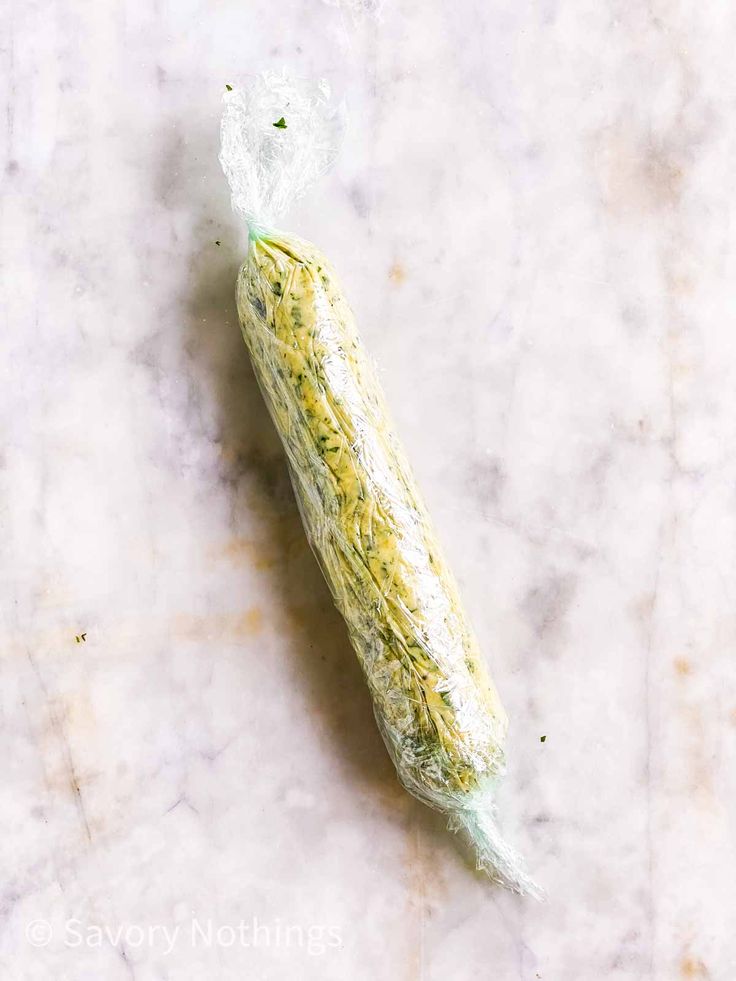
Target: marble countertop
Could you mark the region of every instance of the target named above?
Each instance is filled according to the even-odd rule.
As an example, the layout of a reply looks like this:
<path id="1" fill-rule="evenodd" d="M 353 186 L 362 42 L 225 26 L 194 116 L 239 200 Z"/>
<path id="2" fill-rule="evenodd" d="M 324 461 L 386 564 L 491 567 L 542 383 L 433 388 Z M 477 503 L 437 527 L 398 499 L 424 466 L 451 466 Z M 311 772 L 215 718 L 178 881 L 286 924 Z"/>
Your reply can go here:
<path id="1" fill-rule="evenodd" d="M 2 209 L 2 553 L 0 974 L 13 981 L 216 981 L 241 978 L 379 981 L 732 981 L 736 974 L 736 768 L 736 309 L 733 199 L 736 10 L 729 3 L 389 0 L 365 14 L 315 0 L 12 2 L 1 31 L 7 104 Z M 278 441 L 267 419 L 236 324 L 233 281 L 246 243 L 217 161 L 222 88 L 252 72 L 279 68 L 328 79 L 349 105 L 350 125 L 337 167 L 283 224 L 317 243 L 338 266 L 511 719 L 509 771 L 500 800 L 504 826 L 549 894 L 543 905 L 499 891 L 474 872 L 444 822 L 401 791 L 376 729 L 359 669 L 302 533 Z"/>

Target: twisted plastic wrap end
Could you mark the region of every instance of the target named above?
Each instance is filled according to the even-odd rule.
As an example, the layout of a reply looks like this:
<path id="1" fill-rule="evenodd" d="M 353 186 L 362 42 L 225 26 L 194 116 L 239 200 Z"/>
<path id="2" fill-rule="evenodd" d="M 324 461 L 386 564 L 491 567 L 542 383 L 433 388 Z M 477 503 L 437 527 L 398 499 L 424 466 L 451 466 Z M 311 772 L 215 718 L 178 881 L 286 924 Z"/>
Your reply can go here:
<path id="1" fill-rule="evenodd" d="M 247 221 L 252 230 L 268 228 L 330 168 L 340 147 L 345 124 L 345 106 L 332 101 L 329 84 L 324 80 L 314 81 L 289 77 L 284 73 L 267 72 L 256 76 L 243 86 L 234 85 L 225 93 L 221 130 L 220 163 L 230 185 L 233 209 Z"/>
<path id="2" fill-rule="evenodd" d="M 522 859 L 505 841 L 498 827 L 493 807 L 486 801 L 482 801 L 478 807 L 460 809 L 451 812 L 448 823 L 451 831 L 463 833 L 471 843 L 475 851 L 478 869 L 483 871 L 493 880 L 505 887 L 521 895 L 528 895 L 540 901 L 545 898 L 544 891 L 526 873 Z"/>

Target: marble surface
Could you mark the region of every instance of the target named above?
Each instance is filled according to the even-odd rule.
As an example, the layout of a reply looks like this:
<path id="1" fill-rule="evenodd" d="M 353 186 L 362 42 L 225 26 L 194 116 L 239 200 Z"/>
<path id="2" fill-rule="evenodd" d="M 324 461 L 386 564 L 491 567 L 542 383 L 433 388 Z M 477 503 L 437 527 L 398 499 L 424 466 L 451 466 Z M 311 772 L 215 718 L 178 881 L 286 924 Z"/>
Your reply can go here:
<path id="1" fill-rule="evenodd" d="M 735 8 L 729 3 L 386 0 L 379 15 L 313 0 L 12 2 L 0 28 L 6 101 L 2 214 L 2 553 L 0 974 L 13 981 L 292 979 L 551 981 L 731 981 L 736 975 L 736 769 L 736 343 L 734 331 Z M 232 288 L 245 243 L 216 160 L 223 85 L 283 64 L 295 73 L 326 76 L 349 103 L 351 123 L 338 166 L 283 224 L 322 246 L 340 270 L 511 718 L 510 765 L 501 803 L 505 828 L 549 893 L 543 906 L 496 890 L 475 873 L 443 822 L 398 788 L 346 636 L 303 537 L 277 440 L 266 417 L 237 328 Z"/>

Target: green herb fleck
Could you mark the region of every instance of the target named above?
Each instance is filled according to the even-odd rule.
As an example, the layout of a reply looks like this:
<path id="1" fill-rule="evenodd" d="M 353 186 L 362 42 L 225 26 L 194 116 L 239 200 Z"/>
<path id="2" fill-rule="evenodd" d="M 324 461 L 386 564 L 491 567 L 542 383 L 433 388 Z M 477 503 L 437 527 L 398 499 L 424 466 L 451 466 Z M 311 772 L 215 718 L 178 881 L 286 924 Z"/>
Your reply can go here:
<path id="1" fill-rule="evenodd" d="M 79 635 L 75 635 L 75 639 L 76 643 L 86 642 L 86 632 Z"/>
<path id="2" fill-rule="evenodd" d="M 547 737 L 546 735 L 542 735 L 540 738 L 540 742 L 543 743 L 545 742 Z"/>
<path id="3" fill-rule="evenodd" d="M 286 129 L 287 125 L 284 117 L 282 115 L 278 121 L 273 123 L 273 126 L 280 129 Z"/>
<path id="4" fill-rule="evenodd" d="M 233 87 L 229 84 L 225 83 L 227 84 L 225 86 L 227 91 L 232 91 L 233 89 Z"/>

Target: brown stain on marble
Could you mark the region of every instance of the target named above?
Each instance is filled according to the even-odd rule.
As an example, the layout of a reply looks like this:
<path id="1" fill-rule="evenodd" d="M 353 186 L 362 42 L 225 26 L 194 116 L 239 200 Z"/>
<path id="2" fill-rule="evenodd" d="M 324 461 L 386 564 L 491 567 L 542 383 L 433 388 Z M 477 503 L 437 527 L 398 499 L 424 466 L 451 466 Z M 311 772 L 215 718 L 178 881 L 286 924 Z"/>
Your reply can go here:
<path id="1" fill-rule="evenodd" d="M 599 180 L 606 210 L 618 217 L 626 216 L 653 215 L 677 208 L 682 196 L 684 173 L 676 141 L 661 138 L 657 139 L 636 130 L 629 122 L 620 121 L 604 129 L 599 135 L 595 154 Z"/>
<path id="2" fill-rule="evenodd" d="M 236 564 L 247 564 L 259 571 L 267 570 L 273 567 L 279 558 L 273 542 L 264 542 L 248 538 L 234 537 L 228 541 L 224 547 L 216 552 L 216 557 L 224 559 Z"/>
<path id="3" fill-rule="evenodd" d="M 403 284 L 407 278 L 407 271 L 405 266 L 398 260 L 393 263 L 389 269 L 388 276 L 389 280 L 394 284 L 398 286 Z"/>
<path id="4" fill-rule="evenodd" d="M 635 616 L 646 624 L 653 613 L 656 601 L 656 593 L 653 591 L 645 591 L 640 594 L 633 604 L 633 611 Z"/>
<path id="5" fill-rule="evenodd" d="M 700 700 L 695 685 L 697 660 L 681 654 L 667 662 L 676 680 L 672 689 L 672 702 L 671 711 L 677 731 L 678 749 L 681 761 L 682 784 L 681 789 L 700 810 L 709 811 L 716 805 L 717 797 L 714 785 L 712 742 L 707 723 L 710 708 Z M 648 636 L 651 619 L 654 614 L 657 597 L 656 592 L 646 592 L 641 594 L 632 605 L 632 611 L 639 620 L 643 631 Z M 736 708 L 734 722 L 736 726 Z"/>
<path id="6" fill-rule="evenodd" d="M 257 606 L 253 606 L 244 611 L 235 613 L 202 615 L 180 614 L 174 619 L 174 632 L 179 638 L 191 641 L 213 640 L 211 639 L 234 641 L 251 638 L 261 633 L 264 625 L 263 611 Z"/>
<path id="7" fill-rule="evenodd" d="M 671 292 L 676 295 L 687 295 L 695 291 L 697 283 L 697 277 L 691 272 L 683 269 L 679 271 L 673 271 L 668 279 L 668 284 Z"/>
<path id="8" fill-rule="evenodd" d="M 682 978 L 689 979 L 705 979 L 710 978 L 710 973 L 704 962 L 700 959 L 691 955 L 686 955 L 682 960 L 680 964 L 680 973 Z"/>
<path id="9" fill-rule="evenodd" d="M 241 632 L 241 636 L 253 636 L 261 632 L 263 625 L 263 613 L 259 606 L 254 606 L 243 615 L 239 622 L 239 628 Z"/>
<path id="10" fill-rule="evenodd" d="M 686 760 L 688 765 L 689 783 L 696 800 L 703 806 L 711 806 L 715 798 L 713 782 L 713 765 L 712 756 L 707 744 L 703 710 L 700 705 L 694 704 L 682 706 L 681 715 L 683 724 L 689 736 Z"/>

